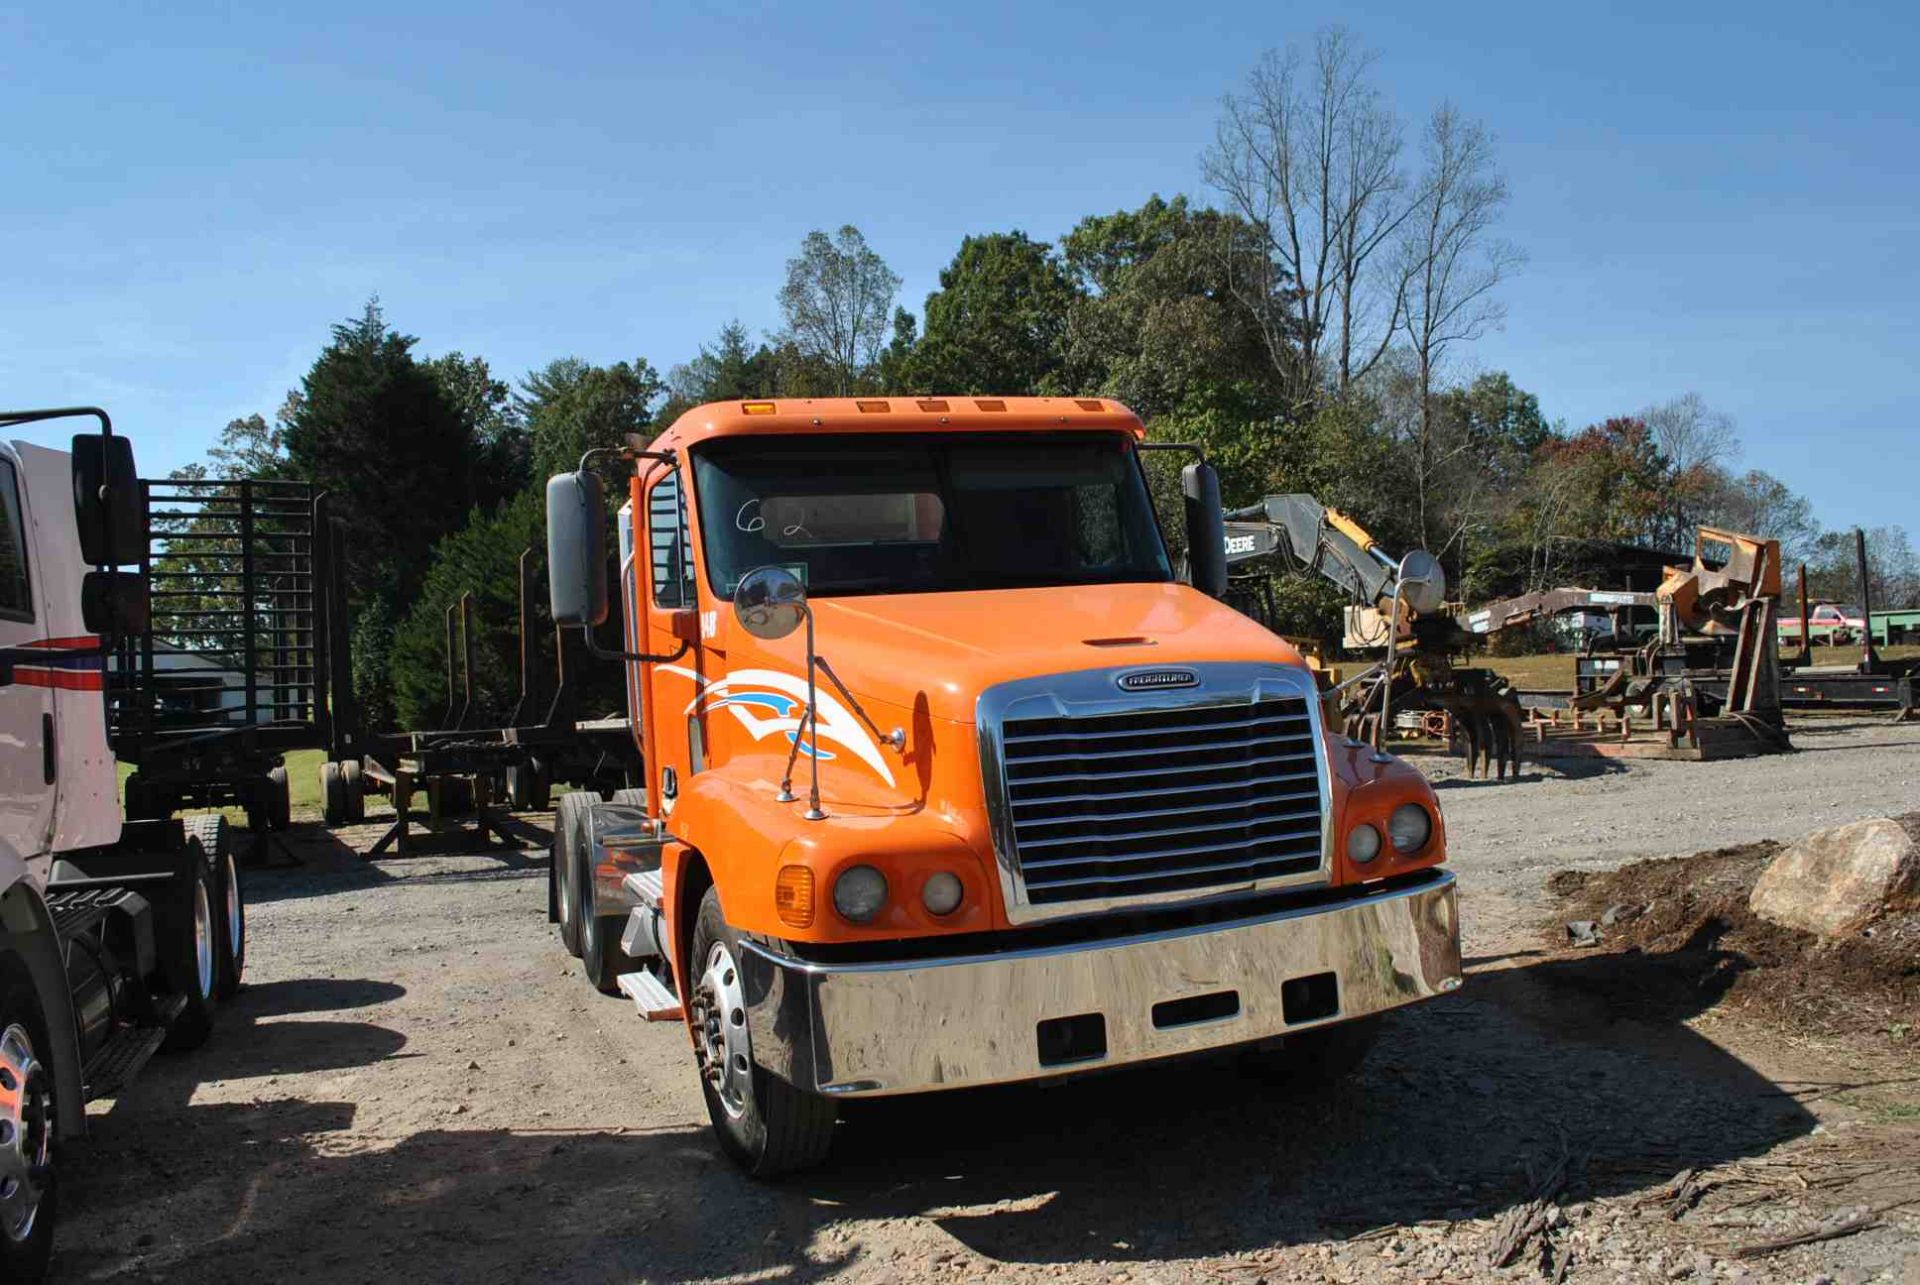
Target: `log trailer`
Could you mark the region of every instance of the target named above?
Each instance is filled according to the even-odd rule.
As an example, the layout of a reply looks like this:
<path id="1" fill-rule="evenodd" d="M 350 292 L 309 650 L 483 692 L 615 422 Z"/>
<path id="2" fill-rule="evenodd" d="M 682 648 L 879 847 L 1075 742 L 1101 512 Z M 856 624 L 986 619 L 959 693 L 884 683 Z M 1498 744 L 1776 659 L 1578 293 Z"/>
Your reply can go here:
<path id="1" fill-rule="evenodd" d="M 593 453 L 547 485 L 552 616 L 626 669 L 646 784 L 606 802 L 580 791 L 558 801 L 547 913 L 595 986 L 630 996 L 645 1018 L 683 1022 L 719 1145 L 749 1173 L 768 1175 L 822 1160 L 842 1101 L 1048 1078 L 1234 1048 L 1258 1065 L 1336 1075 L 1364 1053 L 1379 1013 L 1452 990 L 1462 981 L 1455 897 L 1436 794 L 1412 766 L 1341 734 L 1297 650 L 1228 606 L 1217 476 L 1201 457 L 1182 471 L 1191 583 L 1177 582 L 1140 462 L 1144 428 L 1124 406 L 1091 399 L 931 397 L 730 402 L 694 408 L 648 445 Z M 594 636 L 607 611 L 605 465 L 622 469 L 620 590 L 628 607 L 620 646 Z"/>
<path id="2" fill-rule="evenodd" d="M 74 436 L 71 454 L 19 441 L 0 443 L 0 1281 L 34 1281 L 43 1276 L 55 1231 L 57 1156 L 85 1133 L 87 1100 L 117 1095 L 158 1048 L 191 1049 L 207 1040 L 215 1005 L 237 988 L 244 962 L 246 920 L 235 852 L 221 816 L 122 818 L 103 690 L 116 641 L 146 633 L 149 589 L 142 573 L 118 569 L 146 559 L 141 492 L 130 447 L 99 409 L 0 413 L 0 429 L 80 416 L 96 419 L 101 432 Z"/>

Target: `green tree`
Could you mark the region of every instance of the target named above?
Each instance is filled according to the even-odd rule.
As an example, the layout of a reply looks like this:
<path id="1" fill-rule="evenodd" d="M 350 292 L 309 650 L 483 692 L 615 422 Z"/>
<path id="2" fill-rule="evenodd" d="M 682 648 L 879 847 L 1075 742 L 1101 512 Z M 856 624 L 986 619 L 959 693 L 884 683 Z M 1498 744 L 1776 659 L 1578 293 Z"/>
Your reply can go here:
<path id="1" fill-rule="evenodd" d="M 670 369 L 667 379 L 668 399 L 659 414 L 659 423 L 670 423 L 689 408 L 709 402 L 769 397 L 776 393 L 776 372 L 773 354 L 766 345 L 753 346 L 745 326 L 736 319 L 723 326 L 713 346 L 702 346 L 694 359 Z"/>
<path id="2" fill-rule="evenodd" d="M 823 231 L 811 231 L 803 241 L 800 254 L 788 262 L 786 282 L 779 293 L 779 303 L 787 326 L 783 339 L 803 361 L 815 364 L 832 382 L 831 394 L 844 396 L 861 390 L 874 368 L 885 340 L 889 315 L 901 282 L 853 225 L 845 225 L 830 239 Z"/>
<path id="3" fill-rule="evenodd" d="M 482 453 L 483 489 L 497 495 L 512 495 L 525 487 L 531 477 L 528 438 L 513 405 L 509 384 L 494 377 L 487 361 L 480 357 L 469 358 L 456 351 L 422 362 L 466 422 Z"/>
<path id="4" fill-rule="evenodd" d="M 333 493 L 338 514 L 348 522 L 349 594 L 356 609 L 375 596 L 404 601 L 417 587 L 434 541 L 460 526 L 471 507 L 500 499 L 499 481 L 483 458 L 472 422 L 447 394 L 440 379 L 412 355 L 417 340 L 389 329 L 377 301 L 370 301 L 359 318 L 333 327 L 332 336 L 291 400 L 282 427 L 288 472 Z"/>
<path id="5" fill-rule="evenodd" d="M 533 477 L 542 481 L 553 474 L 573 471 L 589 449 L 621 446 L 629 436 L 651 437 L 654 427 L 652 408 L 667 388 L 651 364 L 643 358 L 599 368 L 576 357 L 561 358 L 526 376 L 515 405 L 528 434 Z"/>
<path id="6" fill-rule="evenodd" d="M 1055 389 L 1064 364 L 1067 323 L 1076 291 L 1063 265 L 1047 245 L 1033 241 L 1022 231 L 965 237 L 955 258 L 940 274 L 938 290 L 928 296 L 925 307 L 925 331 L 913 358 L 917 384 L 930 391 L 972 394 L 1030 395 Z"/>

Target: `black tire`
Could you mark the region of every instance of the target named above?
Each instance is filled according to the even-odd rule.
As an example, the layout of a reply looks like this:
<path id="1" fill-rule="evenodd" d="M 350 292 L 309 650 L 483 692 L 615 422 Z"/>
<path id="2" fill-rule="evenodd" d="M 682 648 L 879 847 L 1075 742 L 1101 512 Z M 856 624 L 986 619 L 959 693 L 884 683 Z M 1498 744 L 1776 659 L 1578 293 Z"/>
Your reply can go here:
<path id="1" fill-rule="evenodd" d="M 38 1190 L 30 1211 L 7 1208 L 3 1215 L 21 1219 L 17 1227 L 0 1228 L 0 1282 L 37 1282 L 44 1279 L 56 1224 L 57 1186 L 53 1144 L 57 1118 L 54 1108 L 55 1079 L 51 1065 L 40 1060 L 51 1056 L 52 1044 L 41 1003 L 24 966 L 13 956 L 0 960 L 0 1067 L 0 1081 L 11 1101 L 18 1090 L 20 1124 L 8 1119 L 21 1154 L 33 1164 Z M 20 1068 L 26 1072 L 22 1085 L 8 1084 Z M 25 1046 L 7 1037 L 17 1029 Z"/>
<path id="2" fill-rule="evenodd" d="M 742 1170 L 755 1178 L 769 1178 L 819 1165 L 830 1151 L 838 1109 L 831 1099 L 799 1089 L 755 1064 L 748 1069 L 751 1087 L 737 1114 L 730 1110 L 702 1067 L 701 1085 L 714 1132 L 723 1151 Z M 739 936 L 726 924 L 716 889 L 708 888 L 701 903 L 692 937 L 688 984 L 689 1001 L 698 1001 L 705 961 L 718 941 L 737 957 Z"/>
<path id="3" fill-rule="evenodd" d="M 555 818 L 550 860 L 550 878 L 554 886 L 554 900 L 561 943 L 576 958 L 581 954 L 580 907 L 578 894 L 574 885 L 575 849 L 585 842 L 586 811 L 595 800 L 590 794 L 575 792 L 562 797 Z"/>
<path id="4" fill-rule="evenodd" d="M 348 824 L 361 825 L 366 821 L 365 792 L 366 784 L 362 762 L 356 759 L 343 762 L 340 766 L 341 777 L 345 788 L 346 818 Z"/>
<path id="5" fill-rule="evenodd" d="M 531 777 L 528 807 L 534 811 L 546 811 L 552 806 L 552 772 L 551 765 L 546 759 L 534 758 L 529 763 Z"/>
<path id="6" fill-rule="evenodd" d="M 1276 1086 L 1328 1085 L 1352 1076 L 1378 1039 L 1382 1019 L 1371 1016 L 1314 1028 L 1285 1036 L 1279 1048 L 1259 1047 L 1242 1054 L 1239 1063 L 1243 1074 Z"/>
<path id="7" fill-rule="evenodd" d="M 509 764 L 506 769 L 506 797 L 511 809 L 516 812 L 532 811 L 532 785 L 533 769 L 530 763 Z"/>
<path id="8" fill-rule="evenodd" d="M 637 787 L 626 787 L 614 791 L 610 802 L 621 805 L 637 807 L 643 809 L 647 807 L 648 797 L 646 789 Z"/>
<path id="9" fill-rule="evenodd" d="M 269 771 L 268 821 L 271 829 L 284 831 L 290 828 L 291 815 L 290 781 L 287 769 L 283 766 L 277 766 Z"/>
<path id="10" fill-rule="evenodd" d="M 571 885 L 578 890 L 580 946 L 580 955 L 588 982 L 604 994 L 618 994 L 618 977 L 623 973 L 637 971 L 642 964 L 626 954 L 619 944 L 627 916 L 599 914 L 592 864 L 592 845 L 584 839 L 573 847 L 574 870 Z"/>
<path id="11" fill-rule="evenodd" d="M 189 833 L 197 837 L 209 859 L 215 878 L 216 959 L 214 996 L 224 1002 L 238 992 L 244 972 L 246 944 L 246 917 L 244 892 L 233 834 L 225 817 L 217 813 L 189 818 L 185 823 Z"/>
<path id="12" fill-rule="evenodd" d="M 178 1052 L 201 1047 L 210 1036 L 217 999 L 218 932 L 214 906 L 218 905 L 215 877 L 210 857 L 197 834 L 189 831 L 184 838 L 183 868 L 172 882 L 159 909 L 159 960 L 168 995 L 185 996 L 185 1005 L 168 1030 L 161 1047 L 163 1051 Z"/>
<path id="13" fill-rule="evenodd" d="M 345 785 L 340 762 L 326 761 L 320 765 L 321 792 L 323 804 L 323 823 L 329 828 L 336 828 L 346 824 L 348 814 Z"/>

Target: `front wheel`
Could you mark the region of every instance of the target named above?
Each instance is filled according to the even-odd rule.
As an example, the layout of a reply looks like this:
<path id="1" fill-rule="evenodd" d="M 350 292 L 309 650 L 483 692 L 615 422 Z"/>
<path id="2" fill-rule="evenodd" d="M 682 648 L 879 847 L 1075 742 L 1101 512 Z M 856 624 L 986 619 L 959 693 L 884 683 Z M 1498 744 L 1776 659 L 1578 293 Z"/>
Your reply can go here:
<path id="1" fill-rule="evenodd" d="M 739 966 L 739 936 L 725 923 L 716 889 L 708 888 L 701 903 L 691 943 L 692 994 L 689 1014 L 709 1117 L 723 1151 L 749 1175 L 765 1178 L 814 1166 L 827 1157 L 838 1112 L 834 1101 L 799 1089 L 754 1063 Z"/>
<path id="2" fill-rule="evenodd" d="M 39 999 L 23 966 L 10 956 L 0 966 L 0 1281 L 39 1281 L 45 1275 L 55 1224 L 55 1175 L 52 1152 L 55 1125 L 53 1069 L 39 1059 L 52 1048 Z"/>

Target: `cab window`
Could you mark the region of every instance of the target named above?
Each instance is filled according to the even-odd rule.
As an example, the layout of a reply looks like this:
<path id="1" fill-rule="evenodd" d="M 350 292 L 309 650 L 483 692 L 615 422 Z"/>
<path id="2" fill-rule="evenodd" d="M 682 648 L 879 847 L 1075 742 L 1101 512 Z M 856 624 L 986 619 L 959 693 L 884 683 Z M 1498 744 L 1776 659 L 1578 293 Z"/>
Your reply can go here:
<path id="1" fill-rule="evenodd" d="M 0 618 L 31 622 L 35 617 L 30 590 L 27 550 L 15 467 L 11 461 L 0 459 L 0 508 L 4 508 L 4 518 L 0 522 Z"/>
<path id="2" fill-rule="evenodd" d="M 648 504 L 648 530 L 654 603 L 656 607 L 671 609 L 695 607 L 694 584 L 688 545 L 686 507 L 677 472 L 669 473 L 650 490 Z"/>

